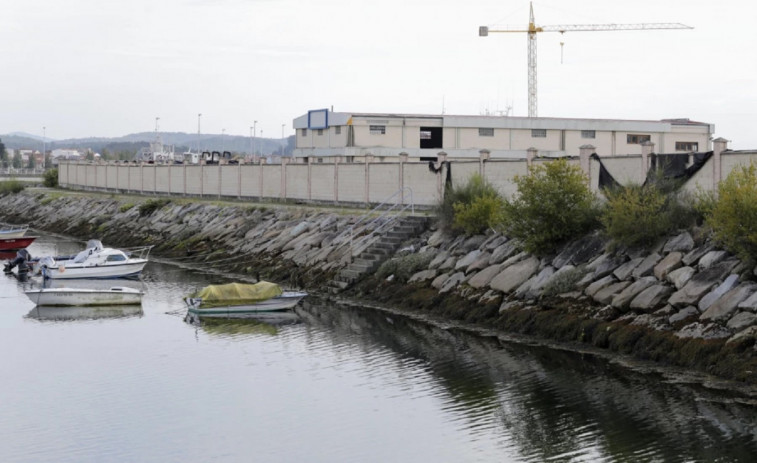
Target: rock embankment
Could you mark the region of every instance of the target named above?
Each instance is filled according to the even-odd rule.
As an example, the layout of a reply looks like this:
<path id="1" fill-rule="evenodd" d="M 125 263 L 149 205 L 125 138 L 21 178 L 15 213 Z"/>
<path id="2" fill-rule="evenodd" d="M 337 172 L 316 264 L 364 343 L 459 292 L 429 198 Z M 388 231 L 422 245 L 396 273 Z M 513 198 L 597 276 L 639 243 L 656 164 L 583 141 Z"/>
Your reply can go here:
<path id="1" fill-rule="evenodd" d="M 564 246 L 557 255 L 539 258 L 520 251 L 516 242 L 498 234 L 451 238 L 440 231 L 426 230 L 412 238 L 376 272 L 343 291 L 346 296 L 390 304 L 401 309 L 466 322 L 511 333 L 521 333 L 556 341 L 584 344 L 666 364 L 692 368 L 757 386 L 757 285 L 754 270 L 714 245 L 701 231 L 685 231 L 661 241 L 653 250 L 610 249 L 608 241 L 595 233 Z M 344 233 L 361 215 L 315 208 L 212 203 L 197 201 L 134 198 L 31 190 L 2 198 L 0 216 L 6 221 L 31 223 L 34 228 L 83 238 L 99 238 L 108 245 L 131 246 L 155 245 L 154 255 L 176 258 L 207 268 L 276 281 L 284 285 L 325 293 L 328 283 L 348 264 L 349 247 Z"/>
<path id="2" fill-rule="evenodd" d="M 358 220 L 355 216 L 322 209 L 312 209 L 301 207 L 277 207 L 211 203 L 198 201 L 170 201 L 163 199 L 116 197 L 99 194 L 63 194 L 55 192 L 36 192 L 32 190 L 3 198 L 0 216 L 7 222 L 30 223 L 33 228 L 77 237 L 82 239 L 97 238 L 107 245 L 124 247 L 154 245 L 153 256 L 177 258 L 213 270 L 246 274 L 253 278 L 267 278 L 287 286 L 317 288 L 329 280 L 346 265 L 345 256 L 350 250 L 343 232 Z M 358 235 L 367 232 L 362 227 L 354 231 Z"/>

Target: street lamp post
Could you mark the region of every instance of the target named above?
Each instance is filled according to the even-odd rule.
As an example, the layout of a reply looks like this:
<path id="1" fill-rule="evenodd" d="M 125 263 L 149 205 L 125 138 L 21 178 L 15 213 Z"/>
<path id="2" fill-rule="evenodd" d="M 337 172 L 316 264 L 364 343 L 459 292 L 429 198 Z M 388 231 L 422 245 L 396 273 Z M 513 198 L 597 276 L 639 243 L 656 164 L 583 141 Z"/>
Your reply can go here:
<path id="1" fill-rule="evenodd" d="M 221 153 L 223 156 L 224 150 L 224 145 L 225 137 L 224 139 L 225 132 L 225 128 L 223 128 L 222 131 L 221 135 L 222 147 Z"/>
<path id="2" fill-rule="evenodd" d="M 257 122 L 255 119 L 253 127 L 253 154 L 255 154 L 255 145 L 254 140 L 256 137 L 256 126 Z"/>
<path id="3" fill-rule="evenodd" d="M 255 129 L 253 126 L 250 126 L 250 157 L 255 156 L 255 137 L 253 133 Z"/>
<path id="4" fill-rule="evenodd" d="M 201 118 L 202 114 L 198 112 L 198 130 L 197 147 L 198 157 L 201 153 Z"/>

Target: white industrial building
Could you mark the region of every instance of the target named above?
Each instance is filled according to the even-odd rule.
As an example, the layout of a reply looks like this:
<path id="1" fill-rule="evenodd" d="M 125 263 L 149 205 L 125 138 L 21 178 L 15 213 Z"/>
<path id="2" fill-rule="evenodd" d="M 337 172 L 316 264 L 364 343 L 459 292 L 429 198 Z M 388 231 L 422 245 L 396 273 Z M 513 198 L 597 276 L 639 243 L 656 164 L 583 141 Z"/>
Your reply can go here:
<path id="1" fill-rule="evenodd" d="M 655 153 L 680 153 L 709 151 L 715 128 L 713 124 L 692 121 L 688 119 L 665 119 L 660 121 L 529 117 L 395 114 L 334 112 L 327 109 L 310 110 L 292 122 L 297 135 L 294 157 L 301 160 L 322 161 L 361 162 L 367 157 L 376 161 L 397 159 L 402 156 L 409 160 L 436 160 L 440 153 L 445 154 L 447 159 L 479 159 L 483 153 L 487 158 L 516 159 L 526 158 L 529 149 L 535 149 L 539 156 L 551 157 L 564 156 L 578 156 L 581 146 L 591 145 L 600 156 L 639 155 L 642 151 L 642 142 L 652 142 Z"/>

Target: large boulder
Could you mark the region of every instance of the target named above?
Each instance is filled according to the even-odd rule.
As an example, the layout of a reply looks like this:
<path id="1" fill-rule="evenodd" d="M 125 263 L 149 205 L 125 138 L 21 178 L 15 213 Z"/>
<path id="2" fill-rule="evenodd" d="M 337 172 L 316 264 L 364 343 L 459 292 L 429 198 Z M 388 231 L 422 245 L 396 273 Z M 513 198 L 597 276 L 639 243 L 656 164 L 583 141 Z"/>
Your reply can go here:
<path id="1" fill-rule="evenodd" d="M 628 286 L 632 283 L 629 281 L 620 281 L 606 286 L 598 291 L 591 296 L 598 303 L 604 305 L 608 304 L 621 292 Z"/>
<path id="2" fill-rule="evenodd" d="M 707 253 L 699 259 L 698 267 L 701 271 L 709 268 L 721 261 L 725 259 L 728 253 L 722 250 L 712 250 Z"/>
<path id="3" fill-rule="evenodd" d="M 535 297 L 539 295 L 543 287 L 555 273 L 555 268 L 550 265 L 545 267 L 534 276 L 518 288 L 515 292 L 515 296 L 520 298 L 527 299 Z"/>
<path id="4" fill-rule="evenodd" d="M 482 253 L 478 248 L 469 252 L 461 259 L 456 262 L 454 268 L 456 271 L 461 269 L 465 269 L 473 263 Z"/>
<path id="5" fill-rule="evenodd" d="M 645 276 L 652 275 L 654 269 L 657 264 L 662 258 L 658 253 L 654 252 L 643 259 L 643 260 L 633 271 L 633 277 L 638 279 Z"/>
<path id="6" fill-rule="evenodd" d="M 693 267 L 685 266 L 687 267 L 681 267 L 671 272 L 666 276 L 666 280 L 670 283 L 674 285 L 677 289 L 681 289 L 692 278 L 696 271 Z"/>
<path id="7" fill-rule="evenodd" d="M 643 257 L 638 257 L 628 261 L 624 263 L 618 267 L 613 271 L 613 275 L 620 281 L 626 280 L 630 278 L 634 270 L 644 259 Z"/>
<path id="8" fill-rule="evenodd" d="M 694 241 L 689 232 L 686 231 L 668 240 L 665 245 L 663 249 L 663 253 L 666 254 L 673 252 L 686 253 L 690 251 L 694 248 Z"/>
<path id="9" fill-rule="evenodd" d="M 632 300 L 640 293 L 657 282 L 656 278 L 649 276 L 640 279 L 634 282 L 617 295 L 612 301 L 612 306 L 621 310 L 627 310 Z"/>
<path id="10" fill-rule="evenodd" d="M 726 325 L 730 329 L 736 332 L 741 331 L 753 325 L 757 324 L 757 314 L 749 312 L 740 312 L 730 318 Z"/>
<path id="11" fill-rule="evenodd" d="M 518 251 L 518 249 L 514 241 L 510 239 L 510 241 L 505 242 L 500 245 L 492 251 L 492 254 L 489 260 L 489 265 L 500 264 L 513 255 Z"/>
<path id="12" fill-rule="evenodd" d="M 668 254 L 654 267 L 653 272 L 654 276 L 661 281 L 664 281 L 669 273 L 681 267 L 683 255 L 681 252 L 675 251 Z"/>
<path id="13" fill-rule="evenodd" d="M 702 297 L 714 286 L 721 280 L 736 266 L 738 262 L 730 260 L 724 261 L 694 275 L 685 286 L 673 294 L 668 302 L 676 307 L 680 307 L 697 304 Z"/>
<path id="14" fill-rule="evenodd" d="M 466 275 L 462 272 L 458 272 L 453 274 L 448 278 L 444 282 L 441 287 L 439 291 L 441 293 L 445 293 L 450 291 L 457 287 L 460 283 L 464 281 Z"/>
<path id="15" fill-rule="evenodd" d="M 720 284 L 702 298 L 697 305 L 700 312 L 704 312 L 715 302 L 721 297 L 736 286 L 739 280 L 739 275 L 735 274 L 731 274 Z"/>
<path id="16" fill-rule="evenodd" d="M 479 289 L 483 288 L 489 285 L 491 281 L 496 275 L 500 273 L 502 265 L 497 264 L 496 265 L 492 265 L 480 271 L 473 276 L 469 279 L 468 284 L 473 287 Z"/>
<path id="17" fill-rule="evenodd" d="M 505 268 L 496 276 L 492 280 L 489 285 L 493 289 L 500 291 L 504 293 L 509 293 L 517 288 L 530 278 L 538 269 L 540 261 L 535 257 L 531 257 L 511 265 Z"/>
<path id="18" fill-rule="evenodd" d="M 700 320 L 704 322 L 710 321 L 725 322 L 735 314 L 738 309 L 738 304 L 747 299 L 757 288 L 757 283 L 748 282 L 730 290 L 715 302 L 700 316 Z"/>
<path id="19" fill-rule="evenodd" d="M 604 288 L 617 282 L 616 278 L 612 275 L 608 275 L 588 285 L 584 292 L 587 296 L 592 297 L 599 291 Z"/>
<path id="20" fill-rule="evenodd" d="M 713 249 L 713 245 L 708 245 L 695 248 L 690 251 L 683 257 L 682 261 L 683 265 L 688 266 L 695 266 L 698 262 L 700 258 L 709 252 Z"/>
<path id="21" fill-rule="evenodd" d="M 666 302 L 667 298 L 673 291 L 672 287 L 662 284 L 656 284 L 649 287 L 637 295 L 630 303 L 629 307 L 634 310 L 639 310 L 647 312 L 651 312 L 658 308 Z"/>
<path id="22" fill-rule="evenodd" d="M 587 262 L 603 249 L 605 242 L 597 232 L 575 241 L 564 247 L 562 251 L 553 259 L 552 264 L 556 269 L 561 269 L 564 265 L 571 264 L 576 266 Z"/>

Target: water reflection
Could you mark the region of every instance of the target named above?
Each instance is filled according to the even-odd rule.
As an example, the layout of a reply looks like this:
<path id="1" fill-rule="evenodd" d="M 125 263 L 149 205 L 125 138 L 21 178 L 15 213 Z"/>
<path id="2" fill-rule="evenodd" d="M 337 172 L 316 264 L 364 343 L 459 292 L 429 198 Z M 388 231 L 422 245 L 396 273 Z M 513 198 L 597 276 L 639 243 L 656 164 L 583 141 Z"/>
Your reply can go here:
<path id="1" fill-rule="evenodd" d="M 298 311 L 307 324 L 328 326 L 336 339 L 345 339 L 362 344 L 366 350 L 375 350 L 376 343 L 397 353 L 396 362 L 421 360 L 419 367 L 433 374 L 444 391 L 444 409 L 455 416 L 459 427 L 482 439 L 493 434 L 503 436 L 503 445 L 518 456 L 518 461 L 746 461 L 757 452 L 757 403 L 752 399 L 695 386 L 666 381 L 656 375 L 637 373 L 595 357 L 541 347 L 509 344 L 494 338 L 479 337 L 455 330 L 445 330 L 396 316 L 348 306 L 332 311 L 306 301 Z"/>
<path id="2" fill-rule="evenodd" d="M 301 323 L 300 317 L 293 311 L 287 310 L 288 311 L 266 312 L 248 314 L 243 318 L 232 318 L 202 317 L 196 314 L 187 313 L 184 319 L 186 323 L 196 326 L 208 334 L 218 336 L 259 335 L 276 335 L 279 331 L 279 327 L 286 325 Z"/>
<path id="3" fill-rule="evenodd" d="M 68 306 L 62 307 L 40 306 L 34 307 L 25 317 L 43 321 L 66 321 L 89 320 L 116 318 L 141 317 L 144 313 L 141 305 L 109 305 L 105 306 L 70 307 Z"/>

